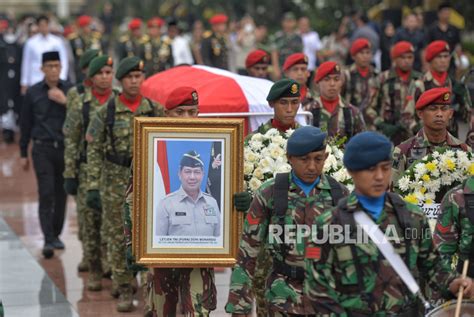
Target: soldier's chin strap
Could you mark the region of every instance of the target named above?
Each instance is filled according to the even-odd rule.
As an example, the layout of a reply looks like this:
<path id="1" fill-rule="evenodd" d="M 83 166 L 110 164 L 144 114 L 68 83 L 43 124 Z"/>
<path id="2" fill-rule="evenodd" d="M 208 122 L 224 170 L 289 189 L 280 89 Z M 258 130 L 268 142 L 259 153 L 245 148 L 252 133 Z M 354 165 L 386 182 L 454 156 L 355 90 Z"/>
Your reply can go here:
<path id="1" fill-rule="evenodd" d="M 384 234 L 369 216 L 363 211 L 354 211 L 354 220 L 365 232 L 375 244 L 380 251 L 411 292 L 420 299 L 424 306 L 426 312 L 433 308 L 430 303 L 426 300 L 421 292 L 420 288 L 413 276 L 399 254 L 395 252 L 393 246 L 386 238 Z"/>

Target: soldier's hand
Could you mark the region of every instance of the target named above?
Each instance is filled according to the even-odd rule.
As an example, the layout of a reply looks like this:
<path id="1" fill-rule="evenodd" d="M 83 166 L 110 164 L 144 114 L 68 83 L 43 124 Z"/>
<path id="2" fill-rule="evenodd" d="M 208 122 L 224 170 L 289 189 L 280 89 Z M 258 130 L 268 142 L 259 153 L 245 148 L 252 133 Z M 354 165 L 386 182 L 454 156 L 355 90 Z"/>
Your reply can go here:
<path id="1" fill-rule="evenodd" d="M 63 92 L 63 91 L 58 88 L 58 87 L 54 87 L 48 90 L 48 98 L 51 100 L 56 102 L 57 103 L 64 105 L 67 103 L 67 98 Z"/>
<path id="2" fill-rule="evenodd" d="M 131 271 L 136 272 L 143 271 L 147 271 L 147 268 L 144 266 L 136 263 L 135 258 L 132 253 L 132 249 L 131 245 L 127 245 L 126 250 L 126 262 L 127 268 Z"/>
<path id="3" fill-rule="evenodd" d="M 64 188 L 65 192 L 69 195 L 77 195 L 78 184 L 78 180 L 75 178 L 65 178 L 64 181 Z"/>
<path id="4" fill-rule="evenodd" d="M 28 171 L 29 169 L 29 161 L 28 157 L 24 158 L 20 158 L 20 162 L 21 166 L 24 171 Z"/>
<path id="5" fill-rule="evenodd" d="M 467 277 L 468 278 L 457 278 L 452 281 L 449 286 L 449 288 L 450 292 L 456 296 L 458 295 L 458 292 L 461 286 L 465 287 L 464 288 L 463 292 L 464 296 L 471 298 L 474 287 L 473 289 L 473 282 L 471 278 Z"/>
<path id="6" fill-rule="evenodd" d="M 238 211 L 242 212 L 246 212 L 249 208 L 252 200 L 252 196 L 247 192 L 238 192 L 240 193 L 236 193 L 233 195 L 234 205 L 237 210 Z"/>
<path id="7" fill-rule="evenodd" d="M 102 209 L 100 193 L 99 190 L 89 190 L 86 195 L 86 202 L 87 206 L 91 208 L 96 210 L 100 210 Z"/>

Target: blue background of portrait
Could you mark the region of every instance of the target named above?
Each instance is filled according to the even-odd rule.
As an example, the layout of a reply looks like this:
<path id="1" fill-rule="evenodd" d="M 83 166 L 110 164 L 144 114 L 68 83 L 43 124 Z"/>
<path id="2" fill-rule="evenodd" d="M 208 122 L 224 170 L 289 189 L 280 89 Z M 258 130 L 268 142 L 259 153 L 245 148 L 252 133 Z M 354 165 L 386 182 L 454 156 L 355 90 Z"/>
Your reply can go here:
<path id="1" fill-rule="evenodd" d="M 206 140 L 204 141 L 195 140 L 191 141 L 185 140 L 167 140 L 166 142 L 170 182 L 170 193 L 178 190 L 181 185 L 178 175 L 179 169 L 179 164 L 183 155 L 189 151 L 193 150 L 200 154 L 200 158 L 204 164 L 204 176 L 201 185 L 201 190 L 205 193 L 207 183 L 209 166 L 211 153 L 211 148 L 214 142 Z"/>

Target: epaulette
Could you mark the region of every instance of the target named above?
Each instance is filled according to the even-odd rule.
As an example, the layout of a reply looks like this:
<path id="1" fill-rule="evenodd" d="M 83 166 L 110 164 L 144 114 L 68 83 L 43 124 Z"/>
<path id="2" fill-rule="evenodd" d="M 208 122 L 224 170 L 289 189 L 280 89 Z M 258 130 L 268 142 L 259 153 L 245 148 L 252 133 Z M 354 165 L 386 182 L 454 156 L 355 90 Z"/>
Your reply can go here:
<path id="1" fill-rule="evenodd" d="M 126 42 L 130 40 L 130 38 L 128 34 L 127 34 L 120 36 L 119 41 L 120 42 Z"/>
<path id="2" fill-rule="evenodd" d="M 69 40 L 72 40 L 78 37 L 78 34 L 74 32 L 70 34 L 67 36 L 68 41 Z"/>
<path id="3" fill-rule="evenodd" d="M 163 43 L 169 46 L 172 44 L 172 40 L 167 36 L 163 36 L 162 39 L 162 43 Z"/>
<path id="4" fill-rule="evenodd" d="M 142 44 L 144 44 L 150 41 L 150 37 L 147 35 L 143 35 L 139 40 L 138 42 Z"/>
<path id="5" fill-rule="evenodd" d="M 205 31 L 202 36 L 204 38 L 208 38 L 212 36 L 213 32 L 208 30 L 209 31 Z"/>

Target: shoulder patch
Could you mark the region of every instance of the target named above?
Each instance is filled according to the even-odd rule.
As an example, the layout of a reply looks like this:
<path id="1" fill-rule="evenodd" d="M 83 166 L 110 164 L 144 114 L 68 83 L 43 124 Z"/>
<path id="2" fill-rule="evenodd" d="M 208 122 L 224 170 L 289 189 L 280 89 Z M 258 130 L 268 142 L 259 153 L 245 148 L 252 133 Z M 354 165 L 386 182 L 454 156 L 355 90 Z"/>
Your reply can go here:
<path id="1" fill-rule="evenodd" d="M 208 31 L 210 30 L 206 31 L 205 31 L 202 36 L 203 38 L 207 38 L 211 37 L 213 33 L 211 32 L 213 31 Z"/>

